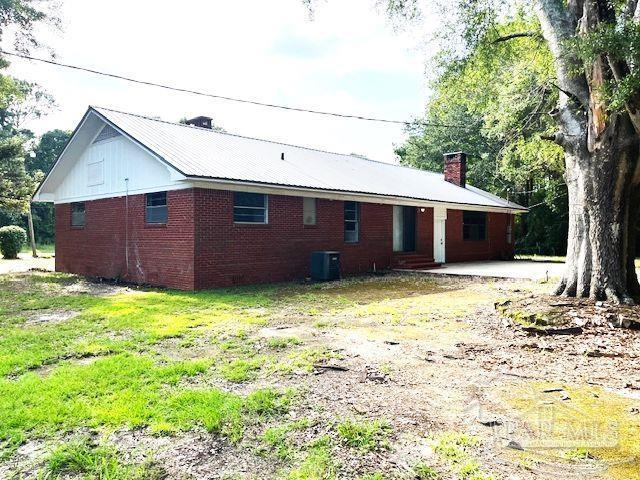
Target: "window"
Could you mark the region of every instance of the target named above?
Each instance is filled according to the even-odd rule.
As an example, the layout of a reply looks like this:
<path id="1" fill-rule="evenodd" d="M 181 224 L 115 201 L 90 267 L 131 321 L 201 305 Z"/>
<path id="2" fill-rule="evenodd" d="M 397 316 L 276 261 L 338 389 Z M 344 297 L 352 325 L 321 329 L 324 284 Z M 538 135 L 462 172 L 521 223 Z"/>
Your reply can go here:
<path id="1" fill-rule="evenodd" d="M 356 243 L 359 239 L 359 220 L 360 222 L 359 206 L 358 202 L 350 201 L 344 201 L 344 226 L 345 242 L 350 243 Z"/>
<path id="2" fill-rule="evenodd" d="M 303 225 L 316 225 L 316 199 L 308 197 L 303 197 Z"/>
<path id="3" fill-rule="evenodd" d="M 267 196 L 263 194 L 240 192 L 234 192 L 234 208 L 233 212 L 234 218 L 234 222 L 239 223 L 259 223 L 266 224 L 268 219 L 268 209 Z"/>
<path id="4" fill-rule="evenodd" d="M 85 227 L 85 202 L 80 202 L 78 203 L 73 203 L 71 207 L 71 225 L 74 227 Z"/>
<path id="5" fill-rule="evenodd" d="M 487 216 L 486 212 L 464 211 L 463 214 L 463 239 L 471 241 L 482 241 L 486 240 L 486 232 Z"/>
<path id="6" fill-rule="evenodd" d="M 146 223 L 151 224 L 166 224 L 168 219 L 167 196 L 167 192 L 158 192 L 146 194 L 146 210 L 145 214 L 146 218 Z"/>

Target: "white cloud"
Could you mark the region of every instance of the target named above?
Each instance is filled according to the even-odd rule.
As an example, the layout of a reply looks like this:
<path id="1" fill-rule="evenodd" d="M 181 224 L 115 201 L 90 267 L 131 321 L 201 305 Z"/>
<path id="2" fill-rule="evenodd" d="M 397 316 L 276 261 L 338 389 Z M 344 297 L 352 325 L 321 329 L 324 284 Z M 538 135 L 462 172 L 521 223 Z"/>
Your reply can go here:
<path id="1" fill-rule="evenodd" d="M 425 53 L 416 47 L 430 24 L 426 21 L 422 31 L 394 32 L 383 15 L 375 10 L 373 0 L 327 1 L 318 5 L 312 22 L 301 0 L 270 2 L 245 0 L 232 2 L 187 0 L 179 3 L 151 1 L 113 0 L 107 3 L 82 0 L 65 0 L 62 10 L 63 32 L 44 32 L 46 43 L 54 49 L 60 61 L 181 87 L 233 96 L 314 109 L 401 119 L 409 119 L 421 113 L 426 95 L 424 83 Z M 176 93 L 13 59 L 10 73 L 41 84 L 55 96 L 59 110 L 28 126 L 39 132 L 54 128 L 73 128 L 89 104 L 156 116 L 169 120 L 202 114 L 213 116 L 216 122 L 231 132 L 341 152 L 356 152 L 384 161 L 393 161 L 393 145 L 405 138 L 400 126 L 287 112 Z"/>

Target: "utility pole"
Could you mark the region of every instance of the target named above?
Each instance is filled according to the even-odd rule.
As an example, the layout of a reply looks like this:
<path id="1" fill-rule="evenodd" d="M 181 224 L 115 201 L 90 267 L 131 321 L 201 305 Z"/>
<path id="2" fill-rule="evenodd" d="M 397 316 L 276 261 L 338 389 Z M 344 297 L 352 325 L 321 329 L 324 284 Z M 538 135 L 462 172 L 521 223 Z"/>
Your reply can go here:
<path id="1" fill-rule="evenodd" d="M 27 213 L 28 219 L 28 223 L 32 253 L 33 258 L 37 258 L 38 256 L 36 248 L 34 228 L 33 224 L 32 209 L 32 203 L 29 199 Z"/>

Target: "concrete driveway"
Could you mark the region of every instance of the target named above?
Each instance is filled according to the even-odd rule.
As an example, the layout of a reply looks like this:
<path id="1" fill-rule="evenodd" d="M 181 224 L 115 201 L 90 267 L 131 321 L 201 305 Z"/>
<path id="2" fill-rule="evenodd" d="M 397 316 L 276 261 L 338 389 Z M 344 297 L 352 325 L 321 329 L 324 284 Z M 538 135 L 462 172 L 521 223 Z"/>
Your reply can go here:
<path id="1" fill-rule="evenodd" d="M 564 268 L 564 263 L 554 262 L 544 262 L 521 260 L 516 260 L 512 261 L 482 261 L 458 263 L 450 263 L 442 265 L 442 267 L 434 269 L 420 270 L 422 272 L 445 275 L 452 275 L 485 277 L 538 280 L 557 277 L 562 275 Z"/>
<path id="2" fill-rule="evenodd" d="M 37 258 L 33 258 L 30 254 L 24 253 L 20 253 L 18 259 L 12 260 L 7 260 L 0 257 L 0 274 L 4 274 L 24 272 L 34 269 L 39 269 L 53 271 L 55 267 L 55 260 L 52 255 L 48 255 Z"/>

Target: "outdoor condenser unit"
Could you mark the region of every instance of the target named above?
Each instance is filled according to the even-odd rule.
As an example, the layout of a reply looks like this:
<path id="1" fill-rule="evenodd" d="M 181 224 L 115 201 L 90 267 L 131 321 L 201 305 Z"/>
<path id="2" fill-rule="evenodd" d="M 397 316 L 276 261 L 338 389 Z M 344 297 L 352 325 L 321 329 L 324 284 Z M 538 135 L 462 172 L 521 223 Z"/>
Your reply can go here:
<path id="1" fill-rule="evenodd" d="M 313 280 L 319 280 L 323 281 L 340 279 L 340 253 L 336 251 L 317 251 L 312 252 L 311 261 L 311 276 Z"/>

